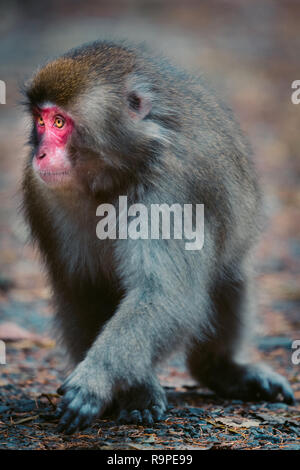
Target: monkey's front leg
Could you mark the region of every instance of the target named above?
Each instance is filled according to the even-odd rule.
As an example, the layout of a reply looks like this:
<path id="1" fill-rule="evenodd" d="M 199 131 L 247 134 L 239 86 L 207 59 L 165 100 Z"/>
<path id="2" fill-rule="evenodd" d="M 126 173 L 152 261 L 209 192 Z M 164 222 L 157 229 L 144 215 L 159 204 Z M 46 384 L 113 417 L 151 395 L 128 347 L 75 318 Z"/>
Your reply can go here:
<path id="1" fill-rule="evenodd" d="M 59 390 L 63 397 L 57 413 L 60 418 L 59 430 L 71 433 L 90 425 L 94 418 L 100 415 L 104 411 L 114 398 L 120 395 L 123 406 L 129 411 L 128 421 L 134 421 L 133 416 L 137 417 L 137 421 L 142 417 L 145 423 L 162 415 L 166 407 L 165 395 L 152 372 L 155 355 L 160 353 L 165 346 L 164 342 L 171 344 L 167 334 L 170 330 L 166 315 L 163 326 L 157 317 L 156 312 L 160 306 L 153 296 L 138 291 L 132 292 L 124 300 L 115 314 L 110 320 L 97 338 L 84 359 L 78 365 Z M 136 399 L 136 407 L 133 407 L 134 395 Z M 125 419 L 125 410 L 121 416 Z M 132 390 L 137 392 L 132 394 Z"/>

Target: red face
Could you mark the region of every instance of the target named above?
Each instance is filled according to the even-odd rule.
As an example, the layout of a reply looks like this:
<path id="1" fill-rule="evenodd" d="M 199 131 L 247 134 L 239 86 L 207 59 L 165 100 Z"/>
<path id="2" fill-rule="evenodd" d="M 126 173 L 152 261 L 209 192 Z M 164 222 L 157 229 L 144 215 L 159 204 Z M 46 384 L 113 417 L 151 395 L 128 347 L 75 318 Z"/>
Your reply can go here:
<path id="1" fill-rule="evenodd" d="M 66 113 L 55 106 L 51 106 L 40 109 L 35 109 L 34 115 L 39 141 L 39 145 L 33 159 L 33 167 L 43 181 L 47 184 L 53 186 L 61 186 L 67 184 L 71 177 L 71 164 L 68 157 L 67 144 L 74 127 L 73 121 Z"/>

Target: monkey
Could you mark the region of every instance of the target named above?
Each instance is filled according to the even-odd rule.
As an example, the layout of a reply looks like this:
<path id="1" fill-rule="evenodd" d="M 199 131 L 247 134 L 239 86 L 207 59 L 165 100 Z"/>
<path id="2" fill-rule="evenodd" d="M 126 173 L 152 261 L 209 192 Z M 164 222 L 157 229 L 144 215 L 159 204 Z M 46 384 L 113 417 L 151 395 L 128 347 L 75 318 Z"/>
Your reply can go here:
<path id="1" fill-rule="evenodd" d="M 261 230 L 262 196 L 249 143 L 229 108 L 201 75 L 191 74 L 149 50 L 147 46 L 99 40 L 76 48 L 48 62 L 36 72 L 25 86 L 26 106 L 33 124 L 29 140 L 30 150 L 25 166 L 22 186 L 24 215 L 41 253 L 53 293 L 56 323 L 72 364 L 72 371 L 58 390 L 62 397 L 57 408 L 59 430 L 70 434 L 90 426 L 94 419 L 101 416 L 113 405 L 119 422 L 149 424 L 164 419 L 167 409 L 166 394 L 157 377 L 157 365 L 178 349 L 184 351 L 188 368 L 195 379 L 221 396 L 249 401 L 282 399 L 289 404 L 294 402 L 293 392 L 287 380 L 263 364 L 253 363 L 244 352 L 248 343 L 248 331 L 253 309 L 253 294 L 252 254 Z M 126 196 L 129 204 L 141 203 L 148 208 L 153 204 L 204 204 L 204 244 L 200 250 L 185 250 L 183 239 L 97 238 L 97 209 L 102 203 L 117 207 L 119 195 Z"/>

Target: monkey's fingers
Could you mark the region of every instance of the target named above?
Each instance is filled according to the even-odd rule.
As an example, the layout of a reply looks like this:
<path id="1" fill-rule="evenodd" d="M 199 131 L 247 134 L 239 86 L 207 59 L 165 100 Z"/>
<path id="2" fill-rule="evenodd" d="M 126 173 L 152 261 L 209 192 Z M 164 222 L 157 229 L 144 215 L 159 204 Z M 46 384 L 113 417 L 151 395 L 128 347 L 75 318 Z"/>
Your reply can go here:
<path id="1" fill-rule="evenodd" d="M 77 412 L 71 409 L 67 409 L 62 416 L 59 423 L 58 428 L 58 432 L 64 432 L 67 434 L 72 434 L 77 431 L 84 429 L 92 424 L 93 420 L 97 417 L 99 411 L 95 408 L 91 409 L 90 405 L 86 405 L 81 408 L 81 410 Z"/>
<path id="2" fill-rule="evenodd" d="M 143 412 L 143 422 L 148 425 L 152 425 L 154 423 L 154 419 L 151 412 L 147 409 L 146 408 Z"/>
<path id="3" fill-rule="evenodd" d="M 66 413 L 66 417 L 61 419 L 60 423 L 59 428 L 62 427 L 61 431 L 62 430 L 67 434 L 72 434 L 77 431 L 81 430 L 89 426 L 97 415 L 97 410 L 95 410 L 95 413 L 91 413 L 90 406 L 86 404 L 81 410 L 79 414 L 75 416 L 72 413 L 72 416 L 68 415 L 68 412 Z M 65 419 L 67 421 L 62 421 Z"/>
<path id="4" fill-rule="evenodd" d="M 57 414 L 60 418 L 58 429 L 59 432 L 63 432 L 70 434 L 89 426 L 97 416 L 99 414 L 100 408 L 99 403 L 96 402 L 95 398 L 88 395 L 80 390 L 70 389 L 65 395 L 57 410 Z"/>
<path id="5" fill-rule="evenodd" d="M 160 421 L 164 419 L 165 411 L 165 407 L 157 405 L 153 405 L 151 409 L 152 410 L 152 414 L 154 417 L 155 421 Z"/>

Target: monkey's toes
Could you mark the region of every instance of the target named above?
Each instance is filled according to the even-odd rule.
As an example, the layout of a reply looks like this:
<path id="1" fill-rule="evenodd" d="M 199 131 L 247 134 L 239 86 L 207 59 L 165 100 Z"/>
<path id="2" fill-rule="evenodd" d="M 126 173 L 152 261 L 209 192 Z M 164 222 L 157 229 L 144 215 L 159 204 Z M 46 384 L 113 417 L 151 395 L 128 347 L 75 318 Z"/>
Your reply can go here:
<path id="1" fill-rule="evenodd" d="M 275 401 L 279 401 L 281 395 L 284 402 L 290 405 L 294 404 L 295 400 L 293 392 L 291 387 L 287 380 L 282 376 L 272 371 L 268 372 L 269 373 L 262 372 L 253 377 L 251 381 L 250 380 L 251 389 L 254 393 L 256 392 L 258 398 L 268 401 L 274 402 Z"/>
<path id="2" fill-rule="evenodd" d="M 140 424 L 151 425 L 155 422 L 160 421 L 164 419 L 165 407 L 161 405 L 153 405 L 152 407 L 141 410 L 137 409 L 131 410 L 122 409 L 119 414 L 118 421 L 121 424 Z"/>
<path id="3" fill-rule="evenodd" d="M 66 391 L 56 411 L 56 416 L 60 419 L 58 427 L 58 432 L 65 432 L 66 434 L 70 434 L 88 427 L 99 414 L 100 408 L 99 400 L 92 394 L 74 387 Z M 59 393 L 63 393 L 61 389 Z"/>
<path id="4" fill-rule="evenodd" d="M 266 366 L 252 365 L 244 367 L 244 370 L 234 382 L 227 385 L 223 384 L 220 391 L 223 396 L 230 398 L 239 398 L 248 401 L 254 401 L 261 400 L 273 402 L 275 401 L 279 401 L 281 396 L 284 402 L 288 404 L 293 404 L 295 401 L 292 389 L 288 382 L 284 377 L 268 368 Z"/>

